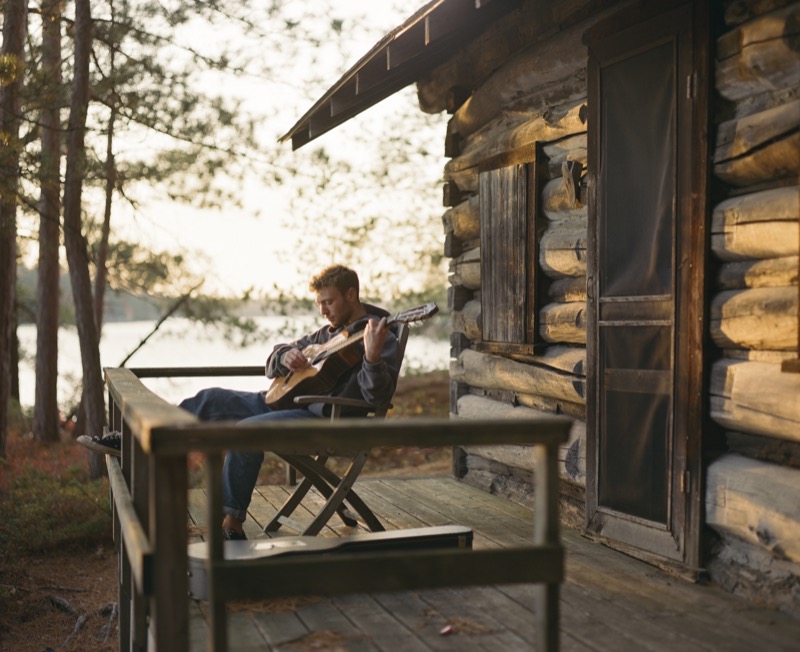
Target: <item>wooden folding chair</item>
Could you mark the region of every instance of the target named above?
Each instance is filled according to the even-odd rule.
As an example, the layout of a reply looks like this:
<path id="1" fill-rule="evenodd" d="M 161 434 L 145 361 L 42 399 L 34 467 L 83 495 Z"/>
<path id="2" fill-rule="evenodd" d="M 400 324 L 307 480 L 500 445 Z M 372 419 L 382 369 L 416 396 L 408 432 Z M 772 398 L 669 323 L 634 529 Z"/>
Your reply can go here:
<path id="1" fill-rule="evenodd" d="M 329 456 L 291 455 L 276 454 L 304 477 L 265 528 L 265 532 L 277 531 L 282 525 L 287 525 L 305 535 L 317 535 L 334 513 L 338 513 L 344 524 L 353 527 L 361 522 L 372 533 L 386 530 L 373 512 L 352 488 L 364 466 L 370 450 L 362 450 L 353 454 L 348 466 L 340 477 L 327 465 Z M 343 408 L 359 408 L 368 411 L 367 418 L 383 419 L 393 404 L 374 405 L 365 401 L 341 397 L 307 395 L 295 397 L 294 402 L 299 405 L 323 403 L 331 406 L 331 421 L 341 418 Z M 291 520 L 290 516 L 300 504 L 313 485 L 327 501 L 306 528 Z M 390 326 L 398 341 L 398 373 L 403 361 L 409 330 L 408 324 L 398 322 Z"/>

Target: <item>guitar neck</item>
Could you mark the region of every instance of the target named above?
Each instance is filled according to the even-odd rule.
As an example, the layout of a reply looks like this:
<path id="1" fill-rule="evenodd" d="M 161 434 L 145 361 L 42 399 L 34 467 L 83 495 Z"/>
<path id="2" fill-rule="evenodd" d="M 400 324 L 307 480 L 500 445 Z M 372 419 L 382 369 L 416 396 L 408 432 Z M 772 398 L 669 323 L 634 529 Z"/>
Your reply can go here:
<path id="1" fill-rule="evenodd" d="M 386 318 L 387 325 L 398 322 L 410 323 L 427 319 L 438 312 L 438 308 L 435 303 L 431 303 L 393 315 Z M 323 350 L 313 358 L 312 364 L 315 364 L 336 353 L 358 342 L 365 337 L 366 327 L 339 342 L 333 343 L 333 340 L 329 341 L 330 347 L 325 346 Z"/>
<path id="2" fill-rule="evenodd" d="M 341 342 L 326 349 L 320 355 L 315 358 L 314 362 L 318 362 L 318 361 L 336 353 L 360 341 L 365 335 L 365 329 L 363 329 L 353 334 L 352 334 Z M 387 318 L 387 326 L 397 321 L 397 315 L 392 316 Z"/>

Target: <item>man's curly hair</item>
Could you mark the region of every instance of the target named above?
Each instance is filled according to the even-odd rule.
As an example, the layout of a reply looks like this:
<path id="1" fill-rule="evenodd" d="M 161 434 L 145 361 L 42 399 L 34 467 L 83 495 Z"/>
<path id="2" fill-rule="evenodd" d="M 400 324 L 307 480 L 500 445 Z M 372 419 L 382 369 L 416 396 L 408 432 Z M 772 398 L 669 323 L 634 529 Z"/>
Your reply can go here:
<path id="1" fill-rule="evenodd" d="M 322 289 L 328 287 L 334 287 L 343 295 L 351 288 L 355 288 L 358 297 L 359 291 L 359 279 L 357 273 L 353 270 L 342 265 L 331 265 L 320 272 L 312 278 L 309 285 L 309 289 L 313 292 L 318 292 Z"/>

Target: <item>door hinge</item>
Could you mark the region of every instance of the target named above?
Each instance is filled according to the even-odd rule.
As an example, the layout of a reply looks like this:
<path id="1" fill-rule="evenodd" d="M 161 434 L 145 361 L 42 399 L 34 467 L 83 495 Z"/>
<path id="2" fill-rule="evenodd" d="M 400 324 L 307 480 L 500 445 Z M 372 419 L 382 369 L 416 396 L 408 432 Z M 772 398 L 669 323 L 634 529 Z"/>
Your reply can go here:
<path id="1" fill-rule="evenodd" d="M 680 489 L 682 494 L 688 494 L 691 485 L 690 482 L 691 478 L 689 470 L 684 470 L 681 475 L 680 482 Z"/>
<path id="2" fill-rule="evenodd" d="M 692 72 L 691 74 L 687 75 L 686 82 L 686 95 L 687 99 L 694 99 L 697 95 L 698 76 L 696 72 Z"/>

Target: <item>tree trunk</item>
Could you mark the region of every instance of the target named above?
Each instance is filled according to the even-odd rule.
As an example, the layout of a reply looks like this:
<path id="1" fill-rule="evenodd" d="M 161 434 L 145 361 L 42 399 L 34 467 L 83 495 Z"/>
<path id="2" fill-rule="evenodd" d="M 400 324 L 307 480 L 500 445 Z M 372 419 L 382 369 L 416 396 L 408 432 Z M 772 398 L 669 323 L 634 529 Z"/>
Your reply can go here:
<path id="1" fill-rule="evenodd" d="M 42 5 L 43 22 L 42 63 L 45 78 L 46 98 L 41 117 L 42 145 L 39 248 L 37 294 L 37 333 L 35 399 L 33 434 L 39 441 L 54 442 L 59 440 L 59 427 L 57 393 L 58 364 L 59 289 L 60 182 L 61 138 L 58 100 L 61 82 L 61 0 L 46 0 Z"/>
<path id="2" fill-rule="evenodd" d="M 107 156 L 105 168 L 106 177 L 104 217 L 101 234 L 101 238 L 95 262 L 96 267 L 95 288 L 95 321 L 99 337 L 102 330 L 105 291 L 107 284 L 107 265 L 110 231 L 110 223 L 113 193 L 116 182 L 116 171 L 113 150 L 113 132 L 116 113 L 116 109 L 112 107 L 107 136 Z"/>
<path id="3" fill-rule="evenodd" d="M 98 335 L 102 332 L 105 293 L 107 282 L 107 265 L 110 231 L 110 224 L 113 194 L 117 181 L 116 168 L 113 147 L 115 123 L 117 113 L 116 96 L 112 94 L 109 103 L 111 107 L 107 135 L 107 144 L 105 170 L 105 199 L 104 218 L 100 243 L 96 260 L 95 297 L 95 319 Z M 115 48 L 110 48 L 110 76 L 115 75 Z M 112 3 L 111 8 L 113 18 L 114 7 Z"/>
<path id="4" fill-rule="evenodd" d="M 11 361 L 10 386 L 10 395 L 12 399 L 19 403 L 20 399 L 19 370 L 19 357 L 20 349 L 17 329 L 18 323 L 18 313 L 16 309 L 14 310 L 12 321 Z"/>
<path id="5" fill-rule="evenodd" d="M 12 347 L 14 343 L 14 312 L 16 269 L 16 211 L 18 183 L 19 144 L 18 140 L 20 103 L 19 98 L 24 71 L 24 51 L 27 15 L 27 3 L 23 0 L 7 0 L 4 4 L 2 57 L 6 62 L 9 77 L 3 79 L 0 85 L 0 129 L 5 143 L 0 149 L 0 457 L 5 458 L 8 429 L 12 380 Z"/>
<path id="6" fill-rule="evenodd" d="M 103 386 L 99 350 L 99 339 L 96 325 L 89 270 L 89 262 L 86 242 L 82 234 L 81 211 L 82 184 L 85 172 L 85 129 L 89 98 L 89 60 L 91 44 L 91 16 L 89 0 L 75 0 L 75 66 L 68 129 L 67 158 L 64 199 L 64 221 L 65 241 L 75 308 L 82 363 L 83 381 L 82 405 L 85 413 L 86 432 L 90 435 L 102 435 L 105 416 Z M 91 455 L 91 477 L 98 477 L 102 472 L 102 461 L 99 455 Z"/>

